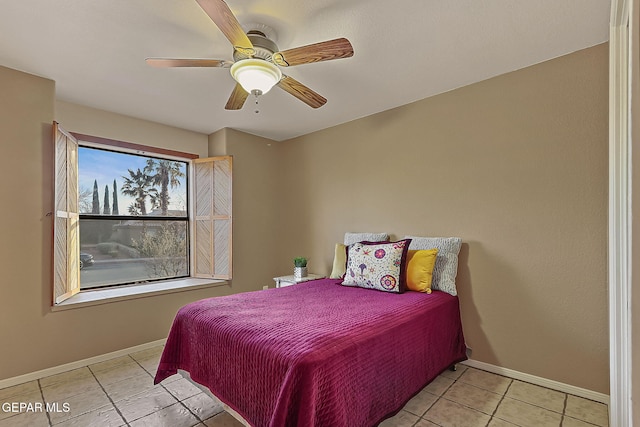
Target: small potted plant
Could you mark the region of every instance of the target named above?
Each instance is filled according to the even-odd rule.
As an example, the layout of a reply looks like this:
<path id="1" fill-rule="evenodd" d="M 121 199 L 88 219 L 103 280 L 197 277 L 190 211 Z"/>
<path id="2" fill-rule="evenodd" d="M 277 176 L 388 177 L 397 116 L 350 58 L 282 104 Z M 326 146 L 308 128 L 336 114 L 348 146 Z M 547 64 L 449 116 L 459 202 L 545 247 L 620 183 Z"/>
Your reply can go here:
<path id="1" fill-rule="evenodd" d="M 299 280 L 307 276 L 307 259 L 304 257 L 298 257 L 294 258 L 294 278 L 295 280 Z"/>

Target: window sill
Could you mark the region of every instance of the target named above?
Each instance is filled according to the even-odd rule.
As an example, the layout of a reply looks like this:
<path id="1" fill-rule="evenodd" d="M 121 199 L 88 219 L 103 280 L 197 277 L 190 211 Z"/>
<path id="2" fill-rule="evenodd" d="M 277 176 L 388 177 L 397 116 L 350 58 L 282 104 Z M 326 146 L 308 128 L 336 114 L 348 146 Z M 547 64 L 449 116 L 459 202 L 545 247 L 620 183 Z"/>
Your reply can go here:
<path id="1" fill-rule="evenodd" d="M 141 285 L 130 286 L 107 289 L 91 290 L 83 291 L 64 301 L 51 307 L 52 311 L 58 311 L 78 308 L 128 300 L 172 293 L 213 287 L 227 285 L 228 281 L 222 280 L 191 278 L 185 278 L 183 279 L 152 283 Z"/>

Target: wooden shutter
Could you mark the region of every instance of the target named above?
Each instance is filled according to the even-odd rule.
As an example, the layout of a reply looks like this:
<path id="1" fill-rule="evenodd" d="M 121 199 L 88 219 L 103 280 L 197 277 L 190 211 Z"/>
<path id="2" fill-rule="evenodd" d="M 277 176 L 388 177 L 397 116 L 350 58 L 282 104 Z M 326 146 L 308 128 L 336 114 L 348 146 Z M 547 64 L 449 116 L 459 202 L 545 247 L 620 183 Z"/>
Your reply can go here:
<path id="1" fill-rule="evenodd" d="M 194 232 L 194 276 L 202 278 L 231 279 L 232 275 L 232 156 L 222 156 L 195 160 L 193 164 L 194 172 L 194 210 L 195 219 Z"/>
<path id="2" fill-rule="evenodd" d="M 53 303 L 57 304 L 78 293 L 80 289 L 79 244 L 78 186 L 78 142 L 72 135 L 61 128 L 55 121 L 53 126 L 55 147 L 54 184 L 54 223 L 53 256 Z"/>

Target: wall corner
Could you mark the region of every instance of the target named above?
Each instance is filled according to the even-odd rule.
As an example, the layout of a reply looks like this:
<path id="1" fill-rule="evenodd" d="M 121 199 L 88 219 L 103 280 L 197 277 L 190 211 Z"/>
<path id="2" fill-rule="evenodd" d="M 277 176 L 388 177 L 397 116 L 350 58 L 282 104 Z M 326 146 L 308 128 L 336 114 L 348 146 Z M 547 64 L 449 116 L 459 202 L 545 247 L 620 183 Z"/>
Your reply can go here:
<path id="1" fill-rule="evenodd" d="M 209 135 L 208 136 L 208 154 L 211 158 L 211 156 L 219 156 L 227 154 L 227 128 L 223 128 Z"/>

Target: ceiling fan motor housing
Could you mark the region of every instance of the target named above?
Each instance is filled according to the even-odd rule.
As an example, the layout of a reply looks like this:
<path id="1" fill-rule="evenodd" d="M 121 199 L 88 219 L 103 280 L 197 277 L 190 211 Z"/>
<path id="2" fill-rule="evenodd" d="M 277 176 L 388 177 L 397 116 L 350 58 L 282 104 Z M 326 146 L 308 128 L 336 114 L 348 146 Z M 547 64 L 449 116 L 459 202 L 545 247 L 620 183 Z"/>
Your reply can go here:
<path id="1" fill-rule="evenodd" d="M 247 36 L 253 45 L 254 51 L 253 58 L 257 58 L 272 62 L 272 54 L 279 51 L 279 50 L 277 45 L 262 32 L 257 30 L 251 30 L 247 32 Z M 235 61 L 249 58 L 250 57 L 237 50 L 234 50 L 233 57 Z"/>

